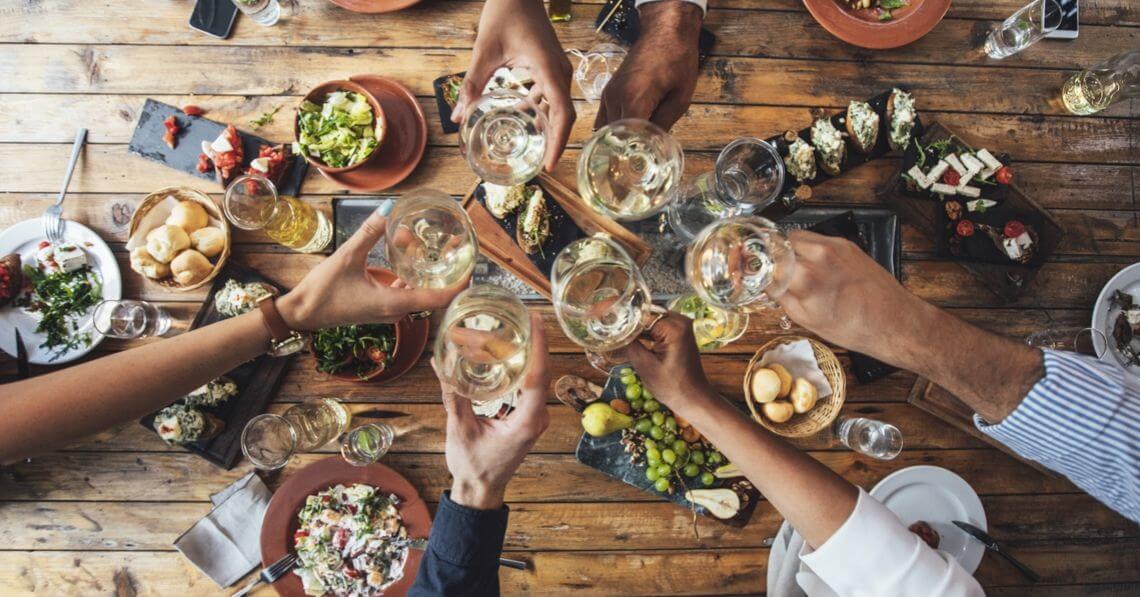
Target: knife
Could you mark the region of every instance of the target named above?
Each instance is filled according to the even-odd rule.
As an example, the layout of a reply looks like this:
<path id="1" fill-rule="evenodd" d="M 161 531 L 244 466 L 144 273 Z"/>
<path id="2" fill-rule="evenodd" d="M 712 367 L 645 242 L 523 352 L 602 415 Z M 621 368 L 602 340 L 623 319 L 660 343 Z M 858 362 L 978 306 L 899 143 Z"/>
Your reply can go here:
<path id="1" fill-rule="evenodd" d="M 29 362 L 27 352 L 18 329 L 16 329 L 15 334 L 17 357 L 17 380 L 23 380 L 30 377 Z"/>
<path id="2" fill-rule="evenodd" d="M 1004 550 L 999 543 L 984 531 L 973 525 L 965 522 L 954 520 L 953 524 L 983 544 L 988 548 L 1004 558 L 1014 566 L 1033 582 L 1037 582 L 1041 579 L 1038 574 Z"/>
<path id="3" fill-rule="evenodd" d="M 396 543 L 397 545 L 423 551 L 428 547 L 428 538 L 408 538 Z M 526 570 L 528 564 L 522 561 L 504 558 L 499 558 L 499 562 L 500 566 L 521 570 Z"/>

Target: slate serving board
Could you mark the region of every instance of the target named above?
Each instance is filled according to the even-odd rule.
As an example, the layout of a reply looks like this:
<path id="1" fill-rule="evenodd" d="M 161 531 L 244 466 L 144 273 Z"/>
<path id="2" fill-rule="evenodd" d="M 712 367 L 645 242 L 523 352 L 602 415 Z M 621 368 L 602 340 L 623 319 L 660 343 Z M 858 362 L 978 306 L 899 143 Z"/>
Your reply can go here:
<path id="1" fill-rule="evenodd" d="M 538 253 L 527 255 L 531 262 L 543 273 L 549 277 L 555 259 L 560 251 L 572 242 L 585 236 L 563 208 L 542 185 L 538 179 L 534 179 L 527 185 L 534 184 L 542 188 L 549 213 L 551 230 L 550 237 Z M 525 207 L 525 203 L 517 212 L 509 215 L 504 219 L 495 218 L 499 225 L 512 239 L 516 239 L 518 216 Z M 481 184 L 475 189 L 474 196 L 479 203 L 486 207 L 485 187 Z"/>
<path id="2" fill-rule="evenodd" d="M 458 132 L 460 125 L 451 121 L 453 111 L 453 107 L 445 98 L 443 85 L 450 77 L 459 77 L 461 80 L 467 72 L 463 72 L 440 76 L 433 81 L 432 85 L 434 92 L 442 131 L 446 134 L 450 134 Z"/>
<path id="3" fill-rule="evenodd" d="M 217 181 L 213 170 L 203 173 L 197 170 L 202 141 L 213 142 L 227 126 L 202 116 L 190 117 L 178 108 L 147 98 L 128 147 L 130 152 L 146 159 L 157 162 L 204 180 Z M 300 189 L 308 168 L 307 162 L 300 156 L 293 156 L 291 165 L 278 186 L 280 195 L 295 196 L 300 195 Z M 249 161 L 257 157 L 260 146 L 277 144 L 238 129 L 243 141 L 244 161 L 242 166 L 248 166 Z M 173 150 L 162 140 L 166 131 L 163 121 L 170 116 L 175 116 L 183 129 L 176 138 L 176 146 Z"/>
<path id="4" fill-rule="evenodd" d="M 241 454 L 240 438 L 245 425 L 249 420 L 265 411 L 268 404 L 278 391 L 290 363 L 295 355 L 284 357 L 273 357 L 263 354 L 224 374 L 237 384 L 238 394 L 216 407 L 201 409 L 215 415 L 225 423 L 225 428 L 220 434 L 210 439 L 183 445 L 186 449 L 227 470 L 232 468 Z M 205 301 L 190 326 L 191 330 L 215 323 L 227 318 L 217 312 L 214 302 L 215 293 L 223 287 L 228 280 L 233 279 L 243 283 L 254 282 L 268 283 L 283 293 L 288 290 L 252 269 L 230 260 L 215 279 Z M 139 419 L 140 424 L 153 432 L 153 423 L 156 412 Z"/>

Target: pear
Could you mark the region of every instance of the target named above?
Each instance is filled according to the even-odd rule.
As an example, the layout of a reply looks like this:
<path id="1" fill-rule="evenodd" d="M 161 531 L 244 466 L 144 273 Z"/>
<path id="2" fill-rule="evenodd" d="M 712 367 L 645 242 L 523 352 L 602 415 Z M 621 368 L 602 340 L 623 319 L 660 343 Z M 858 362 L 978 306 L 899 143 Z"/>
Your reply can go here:
<path id="1" fill-rule="evenodd" d="M 607 402 L 596 402 L 587 406 L 582 412 L 582 427 L 590 435 L 596 437 L 602 437 L 633 426 L 633 418 L 621 413 L 612 408 Z"/>
<path id="2" fill-rule="evenodd" d="M 704 507 L 715 517 L 721 519 L 731 519 L 739 513 L 741 505 L 739 496 L 734 490 L 722 488 L 723 489 L 700 489 L 687 491 L 684 496 L 688 501 Z"/>
<path id="3" fill-rule="evenodd" d="M 719 467 L 713 471 L 714 476 L 719 479 L 724 479 L 740 477 L 744 476 L 741 470 L 733 462 Z"/>

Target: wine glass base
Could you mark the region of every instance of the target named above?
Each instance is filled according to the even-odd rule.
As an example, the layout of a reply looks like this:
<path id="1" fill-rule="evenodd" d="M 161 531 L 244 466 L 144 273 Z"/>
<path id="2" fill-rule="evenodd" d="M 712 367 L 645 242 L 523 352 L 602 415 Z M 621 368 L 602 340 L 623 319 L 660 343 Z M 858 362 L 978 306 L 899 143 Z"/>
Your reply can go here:
<path id="1" fill-rule="evenodd" d="M 478 416 L 495 419 L 503 419 L 514 409 L 518 398 L 518 390 L 503 396 L 498 397 L 484 402 L 472 404 L 473 412 Z"/>

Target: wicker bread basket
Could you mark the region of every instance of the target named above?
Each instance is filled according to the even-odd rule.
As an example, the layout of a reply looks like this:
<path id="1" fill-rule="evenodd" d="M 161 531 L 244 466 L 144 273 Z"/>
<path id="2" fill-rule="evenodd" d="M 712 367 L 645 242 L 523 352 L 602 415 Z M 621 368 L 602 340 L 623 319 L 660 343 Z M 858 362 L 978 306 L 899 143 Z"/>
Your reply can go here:
<path id="1" fill-rule="evenodd" d="M 194 284 L 185 286 L 180 285 L 170 276 L 157 280 L 146 278 L 148 282 L 176 292 L 187 292 L 209 284 L 223 268 L 231 251 L 231 234 L 228 222 L 222 211 L 208 195 L 199 191 L 184 187 L 167 187 L 152 192 L 145 197 L 132 215 L 129 227 L 128 238 L 134 237 L 144 217 L 168 196 L 180 201 L 192 201 L 201 205 L 212 220 L 216 220 L 226 238 L 222 252 L 210 260 L 213 265 L 212 271 L 202 280 Z"/>
<path id="2" fill-rule="evenodd" d="M 750 361 L 744 379 L 744 390 L 745 400 L 754 420 L 774 433 L 783 437 L 796 438 L 809 437 L 829 427 L 837 417 L 845 400 L 846 386 L 846 377 L 841 364 L 833 351 L 823 344 L 813 339 L 808 339 L 820 368 L 832 388 L 832 392 L 828 397 L 820 399 L 812 409 L 803 414 L 794 414 L 791 419 L 783 423 L 774 423 L 766 418 L 752 399 L 751 384 L 753 372 L 759 368 L 759 364 L 765 353 L 780 345 L 806 339 L 798 336 L 787 336 L 772 340 L 760 348 Z"/>

